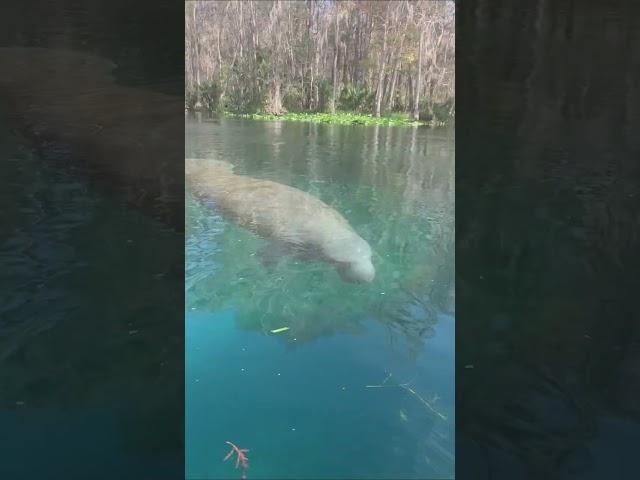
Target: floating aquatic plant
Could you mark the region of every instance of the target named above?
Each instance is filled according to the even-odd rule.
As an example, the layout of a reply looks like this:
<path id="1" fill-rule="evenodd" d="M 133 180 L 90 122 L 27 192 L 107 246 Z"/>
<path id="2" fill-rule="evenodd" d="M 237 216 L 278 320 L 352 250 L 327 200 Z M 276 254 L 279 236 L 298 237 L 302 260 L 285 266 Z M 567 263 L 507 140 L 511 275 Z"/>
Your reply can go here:
<path id="1" fill-rule="evenodd" d="M 278 115 L 263 113 L 241 114 L 234 114 L 228 113 L 225 115 L 243 118 L 249 118 L 255 120 L 270 120 L 297 121 L 346 125 L 377 125 L 400 126 L 408 126 L 431 125 L 430 123 L 419 121 L 415 121 L 407 117 L 398 116 L 380 117 L 375 117 L 371 115 L 342 112 L 338 112 L 334 114 L 328 113 L 295 113 L 291 112 Z M 440 126 L 440 124 L 434 124 L 431 126 Z"/>

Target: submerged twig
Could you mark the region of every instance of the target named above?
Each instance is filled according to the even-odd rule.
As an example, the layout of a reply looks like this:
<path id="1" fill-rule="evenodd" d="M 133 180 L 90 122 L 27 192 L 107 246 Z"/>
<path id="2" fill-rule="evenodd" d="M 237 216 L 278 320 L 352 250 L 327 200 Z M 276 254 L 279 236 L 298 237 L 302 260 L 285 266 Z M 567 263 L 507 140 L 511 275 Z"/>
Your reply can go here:
<path id="1" fill-rule="evenodd" d="M 390 388 L 395 387 L 403 389 L 415 397 L 429 410 L 444 421 L 446 421 L 448 417 L 441 413 L 426 400 L 408 385 L 412 382 L 408 382 L 403 384 L 388 385 L 386 383 L 393 374 L 389 373 L 382 383 L 378 385 L 365 385 L 365 388 Z"/>
<path id="2" fill-rule="evenodd" d="M 227 444 L 230 445 L 231 449 L 228 454 L 224 457 L 223 461 L 227 461 L 233 454 L 237 454 L 235 467 L 236 469 L 240 466 L 242 466 L 242 480 L 246 480 L 246 471 L 248 468 L 248 458 L 246 454 L 250 450 L 246 449 L 242 449 L 238 447 L 230 441 L 226 441 Z"/>

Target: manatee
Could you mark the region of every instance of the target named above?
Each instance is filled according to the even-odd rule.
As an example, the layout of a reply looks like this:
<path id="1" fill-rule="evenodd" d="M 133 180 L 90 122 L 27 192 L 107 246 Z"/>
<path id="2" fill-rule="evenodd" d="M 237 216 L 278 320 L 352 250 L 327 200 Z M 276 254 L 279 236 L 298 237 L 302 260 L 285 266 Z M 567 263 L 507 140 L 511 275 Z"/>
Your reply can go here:
<path id="1" fill-rule="evenodd" d="M 296 188 L 271 181 L 235 174 L 230 163 L 218 160 L 185 159 L 185 178 L 196 199 L 205 202 L 212 202 L 221 215 L 234 223 L 271 242 L 271 244 L 260 252 L 266 266 L 272 264 L 283 254 L 306 260 L 318 260 L 334 266 L 343 281 L 352 283 L 371 282 L 375 276 L 375 269 L 371 260 L 372 252 L 368 243 L 356 233 L 345 218 L 335 210 L 317 198 Z"/>

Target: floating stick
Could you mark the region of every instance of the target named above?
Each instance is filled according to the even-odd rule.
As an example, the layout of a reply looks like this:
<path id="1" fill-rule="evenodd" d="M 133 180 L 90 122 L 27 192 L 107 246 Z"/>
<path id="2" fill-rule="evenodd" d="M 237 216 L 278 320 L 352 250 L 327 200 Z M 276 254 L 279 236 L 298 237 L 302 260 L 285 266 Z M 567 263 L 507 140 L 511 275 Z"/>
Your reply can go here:
<path id="1" fill-rule="evenodd" d="M 287 327 L 283 327 L 275 329 L 269 331 L 274 334 L 280 333 L 286 331 L 287 331 L 291 328 Z"/>
<path id="2" fill-rule="evenodd" d="M 417 398 L 424 406 L 434 414 L 446 422 L 447 417 L 438 411 L 427 401 L 410 387 L 409 388 L 409 383 L 400 384 L 392 385 L 387 385 L 386 383 L 392 375 L 390 372 L 382 383 L 378 385 L 366 385 L 365 388 L 389 388 L 396 387 L 401 388 Z"/>

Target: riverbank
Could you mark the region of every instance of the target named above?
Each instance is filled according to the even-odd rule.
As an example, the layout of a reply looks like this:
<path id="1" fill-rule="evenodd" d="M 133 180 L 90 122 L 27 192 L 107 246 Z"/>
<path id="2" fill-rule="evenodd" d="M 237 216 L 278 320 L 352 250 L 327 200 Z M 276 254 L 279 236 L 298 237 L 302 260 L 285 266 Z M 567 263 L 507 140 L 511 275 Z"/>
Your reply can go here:
<path id="1" fill-rule="evenodd" d="M 287 113 L 279 115 L 255 113 L 253 114 L 236 114 L 225 112 L 224 115 L 232 117 L 271 121 L 275 120 L 286 121 L 295 121 L 347 125 L 374 125 L 397 126 L 409 127 L 414 126 L 424 126 L 439 127 L 447 125 L 447 122 L 437 121 L 414 121 L 405 115 L 399 114 L 392 114 L 391 116 L 379 117 L 375 117 L 371 115 L 341 112 L 333 114 L 327 113 Z"/>

